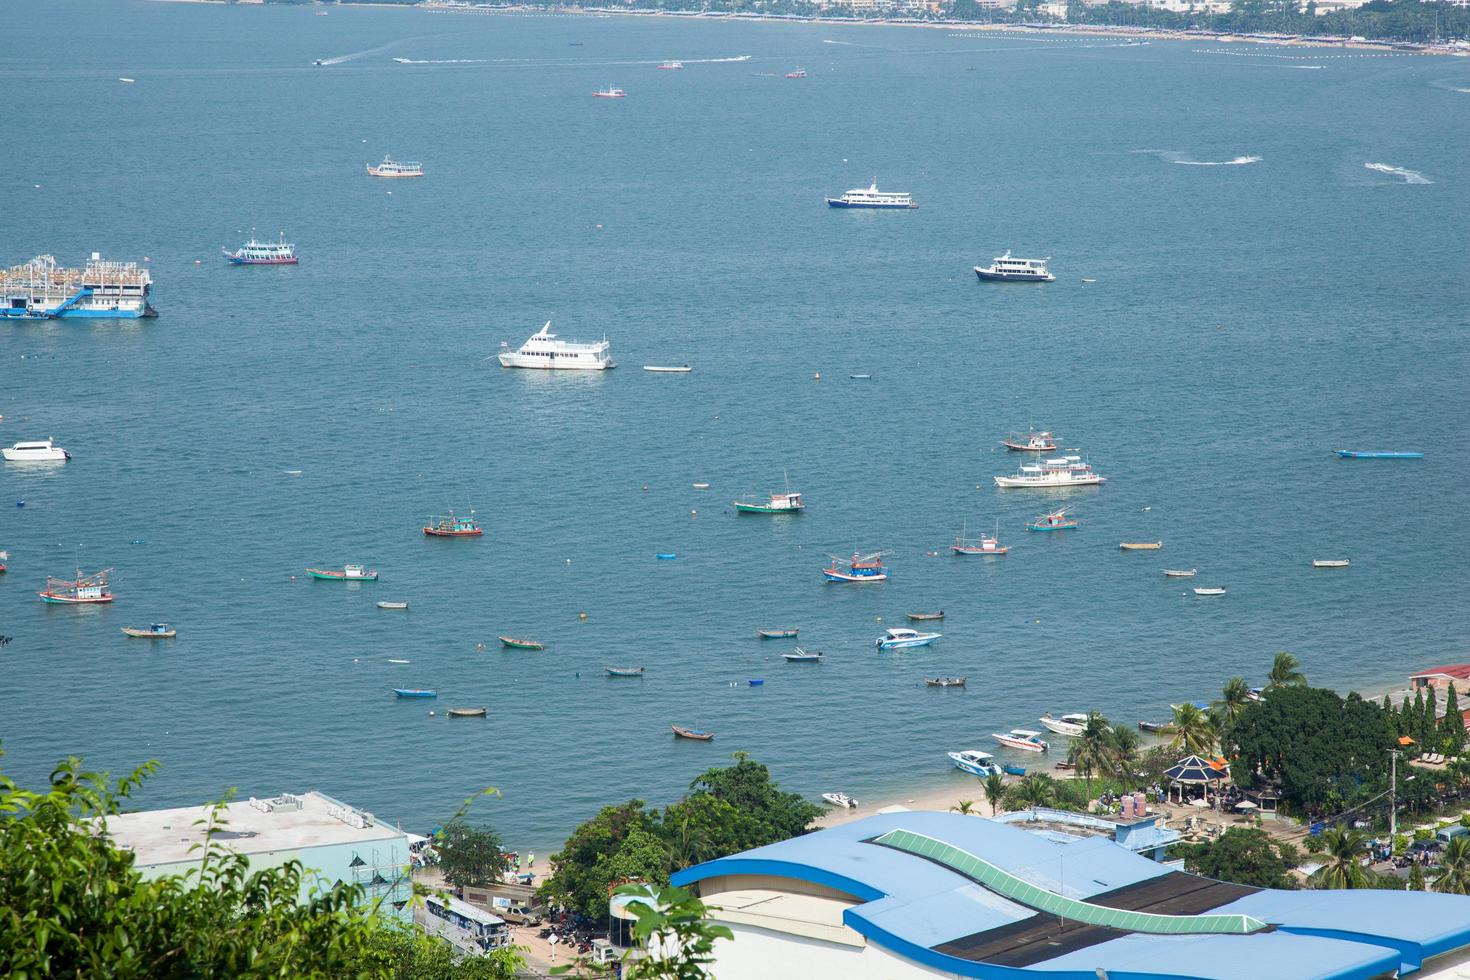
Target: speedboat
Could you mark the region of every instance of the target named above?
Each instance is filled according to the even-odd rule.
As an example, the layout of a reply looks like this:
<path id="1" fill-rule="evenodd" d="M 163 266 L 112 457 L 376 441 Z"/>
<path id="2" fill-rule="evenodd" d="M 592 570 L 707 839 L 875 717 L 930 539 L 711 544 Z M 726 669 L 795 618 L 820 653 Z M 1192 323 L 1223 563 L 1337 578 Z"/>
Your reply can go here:
<path id="1" fill-rule="evenodd" d="M 854 554 L 850 560 L 842 559 L 834 555 L 828 555 L 832 560 L 832 565 L 822 570 L 822 574 L 829 582 L 868 583 L 887 581 L 888 575 L 887 568 L 881 564 L 882 552 L 865 555 Z M 846 570 L 839 568 L 840 562 L 847 565 Z"/>
<path id="2" fill-rule="evenodd" d="M 993 762 L 993 756 L 989 753 L 979 750 L 970 749 L 946 753 L 956 767 L 963 771 L 982 778 L 993 774 L 997 775 L 1003 773 L 1001 767 Z"/>
<path id="3" fill-rule="evenodd" d="M 903 649 L 927 646 L 943 635 L 938 633 L 925 633 L 906 627 L 893 627 L 886 630 L 884 636 L 877 639 L 874 644 L 881 650 Z"/>
<path id="4" fill-rule="evenodd" d="M 1040 738 L 1040 733 L 1032 730 L 1014 729 L 1007 733 L 992 733 L 992 738 L 1006 747 L 1034 752 L 1048 752 L 1049 744 Z"/>
<path id="5" fill-rule="evenodd" d="M 1051 452 L 1057 450 L 1057 445 L 1052 437 L 1052 433 L 1045 431 L 1040 432 L 1032 431 L 1023 436 L 1016 435 L 1002 441 L 1002 445 L 1013 451 L 1040 452 Z"/>
<path id="6" fill-rule="evenodd" d="M 1008 250 L 1004 255 L 996 257 L 990 267 L 974 266 L 974 271 L 981 280 L 1002 281 L 1052 282 L 1056 277 L 1048 271 L 1046 263 L 1050 258 L 1036 259 L 1026 259 L 1012 258 Z"/>
<path id="7" fill-rule="evenodd" d="M 1081 735 L 1085 729 L 1088 719 L 1088 715 L 1084 713 L 1069 713 L 1056 718 L 1047 713 L 1038 720 L 1051 732 L 1068 737 L 1076 737 Z"/>
<path id="8" fill-rule="evenodd" d="M 819 651 L 807 651 L 802 648 L 798 647 L 792 652 L 784 653 L 783 656 L 787 662 L 800 663 L 821 663 L 825 654 Z"/>
<path id="9" fill-rule="evenodd" d="M 845 808 L 855 808 L 859 805 L 857 800 L 844 793 L 838 792 L 822 793 L 821 798 L 828 804 Z"/>
<path id="10" fill-rule="evenodd" d="M 11 447 L 0 449 L 0 453 L 6 461 L 19 462 L 45 462 L 64 461 L 70 458 L 69 453 L 61 447 L 55 446 L 51 438 L 41 441 L 18 442 Z"/>

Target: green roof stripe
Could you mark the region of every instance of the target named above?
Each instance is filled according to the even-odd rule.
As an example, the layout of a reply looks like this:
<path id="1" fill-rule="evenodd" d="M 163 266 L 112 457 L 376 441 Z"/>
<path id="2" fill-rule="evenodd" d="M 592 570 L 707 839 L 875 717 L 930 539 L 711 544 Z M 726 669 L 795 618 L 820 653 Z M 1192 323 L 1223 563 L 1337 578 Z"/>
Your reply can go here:
<path id="1" fill-rule="evenodd" d="M 1033 884 L 960 848 L 928 836 L 903 829 L 894 829 L 874 839 L 875 843 L 933 860 L 1020 904 L 1078 922 L 1138 933 L 1172 935 L 1195 934 L 1249 934 L 1268 928 L 1266 923 L 1245 914 L 1168 915 L 1112 908 L 1069 898 Z"/>

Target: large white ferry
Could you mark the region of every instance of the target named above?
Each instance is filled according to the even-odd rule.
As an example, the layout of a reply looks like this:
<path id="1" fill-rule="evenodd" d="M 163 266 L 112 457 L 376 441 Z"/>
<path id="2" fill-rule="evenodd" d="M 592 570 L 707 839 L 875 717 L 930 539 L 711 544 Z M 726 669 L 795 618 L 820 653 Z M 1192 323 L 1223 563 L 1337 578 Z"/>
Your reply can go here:
<path id="1" fill-rule="evenodd" d="M 148 303 L 152 281 L 149 271 L 132 262 L 103 261 L 94 251 L 83 269 L 59 268 L 53 255 L 43 255 L 0 272 L 0 318 L 29 319 L 62 318 L 136 318 L 157 316 L 157 311 Z"/>
<path id="2" fill-rule="evenodd" d="M 503 341 L 498 358 L 502 367 L 575 370 L 605 370 L 616 366 L 610 355 L 610 344 L 606 339 L 595 343 L 582 343 L 563 341 L 550 331 L 552 321 L 547 321 L 543 328 L 531 337 L 518 350 L 512 350 Z"/>
<path id="3" fill-rule="evenodd" d="M 1028 281 L 1049 282 L 1055 280 L 1055 276 L 1049 272 L 1046 264 L 1049 258 L 1039 259 L 1026 259 L 1012 258 L 1008 250 L 1004 255 L 995 258 L 989 267 L 974 266 L 974 271 L 980 279 L 994 281 Z"/>
<path id="4" fill-rule="evenodd" d="M 906 192 L 879 192 L 875 179 L 868 189 L 858 188 L 849 190 L 838 198 L 826 198 L 826 203 L 833 208 L 898 209 L 913 209 L 919 207 L 911 200 L 911 194 Z"/>
<path id="5" fill-rule="evenodd" d="M 399 162 L 386 155 L 383 160 L 378 166 L 367 164 L 367 171 L 372 177 L 397 178 L 420 177 L 424 175 L 424 170 L 422 164 L 418 162 Z"/>
<path id="6" fill-rule="evenodd" d="M 1093 472 L 1090 464 L 1083 462 L 1079 456 L 1066 456 L 1042 461 L 1038 464 L 1021 466 L 1018 473 L 1012 476 L 998 476 L 993 479 L 999 488 L 1047 488 L 1096 485 L 1104 483 L 1106 478 Z"/>

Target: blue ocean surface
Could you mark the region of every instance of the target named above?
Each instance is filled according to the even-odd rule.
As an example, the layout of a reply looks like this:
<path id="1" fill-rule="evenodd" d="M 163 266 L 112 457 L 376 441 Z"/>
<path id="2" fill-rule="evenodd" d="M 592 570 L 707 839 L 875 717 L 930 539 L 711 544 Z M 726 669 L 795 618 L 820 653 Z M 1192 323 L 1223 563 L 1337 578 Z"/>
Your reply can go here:
<path id="1" fill-rule="evenodd" d="M 10 0 L 0 77 L 13 116 L 0 175 L 0 264 L 47 253 L 76 266 L 93 250 L 151 268 L 159 319 L 0 324 L 0 443 L 53 436 L 75 457 L 62 467 L 0 466 L 0 635 L 0 737 L 6 773 L 35 785 L 67 754 L 115 772 L 160 759 L 136 806 L 316 788 L 422 831 L 486 785 L 504 795 L 476 806 L 516 846 L 547 851 L 604 803 L 674 800 L 701 771 L 746 751 L 803 794 L 841 789 L 866 800 L 967 781 L 944 756 L 1051 712 L 1098 710 L 1127 725 L 1215 693 L 1232 673 L 1259 684 L 1275 650 L 1294 651 L 1312 680 L 1344 689 L 1400 687 L 1410 670 L 1468 658 L 1467 375 L 1470 371 L 1470 60 L 1175 42 L 687 19 L 443 15 L 410 10 Z M 1109 478 L 1105 487 L 1058 494 L 994 488 L 1021 460 L 998 440 L 1027 426 L 1047 427 Z M 567 339 L 610 339 L 618 370 L 595 375 L 502 370 L 493 357 L 548 321 Z M 74 568 L 113 568 L 109 607 L 49 608 L 34 593 Z M 879 654 L 873 640 L 908 611 L 941 609 L 943 638 L 928 649 Z M 1051 258 L 1054 284 L 981 284 L 970 269 L 1006 251 Z M 296 242 L 299 267 L 229 268 L 218 253 L 252 233 Z M 819 568 L 854 549 L 887 552 L 886 585 L 826 585 Z M 829 210 L 822 199 L 874 181 L 921 204 L 901 214 Z M 801 517 L 736 516 L 734 497 L 786 487 L 809 503 Z M 488 531 L 481 540 L 425 539 L 426 517 L 472 507 Z M 956 559 L 946 549 L 964 526 L 1011 546 L 1004 559 Z M 374 584 L 311 582 L 303 571 L 350 561 L 380 570 Z M 756 640 L 768 626 L 796 626 L 821 665 L 786 664 L 790 642 Z M 423 180 L 379 181 L 364 171 L 387 154 L 425 164 Z M 1082 522 L 1075 532 L 1030 534 L 1027 520 L 1064 505 Z M 1425 450 L 1423 461 L 1342 461 L 1337 448 Z M 179 629 L 174 641 L 125 639 L 119 628 L 163 620 Z M 544 652 L 502 651 L 496 634 L 539 638 Z M 671 723 L 716 731 L 709 744 L 674 740 Z M 392 687 L 436 688 L 437 702 L 395 700 Z M 932 675 L 967 675 L 965 690 L 924 688 Z M 446 707 L 482 705 L 489 718 L 445 720 Z M 605 677 L 607 666 L 647 666 L 642 680 Z M 688 364 L 690 375 L 645 374 L 641 364 Z M 1187 596 L 1190 585 L 1228 587 L 1221 599 Z M 1124 553 L 1119 542 L 1155 540 L 1162 551 Z M 1314 571 L 1311 559 L 1342 557 L 1351 568 Z M 1166 580 L 1163 568 L 1199 568 L 1196 580 Z"/>

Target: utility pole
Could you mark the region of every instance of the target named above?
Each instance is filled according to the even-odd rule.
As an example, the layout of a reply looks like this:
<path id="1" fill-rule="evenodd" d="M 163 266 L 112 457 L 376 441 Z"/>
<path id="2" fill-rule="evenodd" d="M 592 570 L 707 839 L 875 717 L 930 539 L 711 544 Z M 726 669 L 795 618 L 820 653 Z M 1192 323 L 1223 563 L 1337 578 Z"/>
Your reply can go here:
<path id="1" fill-rule="evenodd" d="M 1399 753 L 1399 749 L 1391 749 L 1390 753 L 1391 757 L 1391 781 L 1389 793 L 1390 801 L 1390 849 L 1394 846 L 1396 835 L 1396 761 Z"/>

